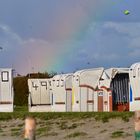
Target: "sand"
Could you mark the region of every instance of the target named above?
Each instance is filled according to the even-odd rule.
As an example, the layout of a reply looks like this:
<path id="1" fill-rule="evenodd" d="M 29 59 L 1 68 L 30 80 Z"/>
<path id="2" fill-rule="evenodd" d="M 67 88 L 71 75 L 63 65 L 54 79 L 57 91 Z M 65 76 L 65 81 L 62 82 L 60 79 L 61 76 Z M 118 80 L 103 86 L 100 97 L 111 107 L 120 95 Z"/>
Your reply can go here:
<path id="1" fill-rule="evenodd" d="M 86 140 L 133 140 L 134 138 L 134 125 L 133 118 L 132 118 L 127 122 L 125 122 L 121 119 L 110 119 L 109 122 L 104 123 L 101 121 L 97 121 L 93 118 L 87 118 L 89 119 L 84 119 L 80 120 L 76 119 L 70 120 L 64 120 L 60 119 L 54 120 L 44 121 L 46 120 L 37 120 L 36 137 L 37 140 Z M 16 119 L 18 120 L 0 121 L 0 140 L 23 140 L 24 120 Z"/>

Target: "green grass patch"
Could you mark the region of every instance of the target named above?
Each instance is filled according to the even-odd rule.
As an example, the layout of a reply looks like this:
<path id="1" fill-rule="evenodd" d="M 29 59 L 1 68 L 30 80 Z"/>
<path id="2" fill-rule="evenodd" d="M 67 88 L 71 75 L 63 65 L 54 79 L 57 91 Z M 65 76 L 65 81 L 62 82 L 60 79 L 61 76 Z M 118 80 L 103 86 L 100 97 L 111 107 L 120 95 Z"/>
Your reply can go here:
<path id="1" fill-rule="evenodd" d="M 113 132 L 111 136 L 113 138 L 115 138 L 122 137 L 124 133 L 124 131 L 119 130 L 114 132 Z"/>
<path id="2" fill-rule="evenodd" d="M 68 127 L 66 123 L 68 122 L 62 122 L 61 124 L 60 122 L 59 128 L 62 130 L 69 128 Z"/>
<path id="3" fill-rule="evenodd" d="M 73 138 L 82 136 L 86 136 L 88 134 L 84 132 L 75 132 L 73 133 L 68 135 L 64 138 Z"/>
<path id="4" fill-rule="evenodd" d="M 28 112 L 28 106 L 15 106 L 14 111 L 15 112 Z"/>
<path id="5" fill-rule="evenodd" d="M 96 112 L 95 115 L 95 120 L 100 121 L 102 121 L 104 123 L 109 121 L 109 119 L 114 119 L 121 118 L 123 121 L 128 122 L 130 117 L 131 117 L 135 114 L 132 112 Z"/>
<path id="6" fill-rule="evenodd" d="M 59 124 L 59 128 L 62 130 L 69 129 L 74 129 L 78 127 L 78 124 L 76 123 L 74 123 L 69 126 L 66 121 L 64 122 L 63 122 Z"/>
<path id="7" fill-rule="evenodd" d="M 1 134 L 1 136 L 6 136 L 6 134 Z"/>
<path id="8" fill-rule="evenodd" d="M 1 127 L 0 129 L 0 133 L 4 132 L 3 131 Z"/>
<path id="9" fill-rule="evenodd" d="M 20 132 L 15 131 L 11 133 L 11 136 L 20 136 L 21 135 Z"/>
<path id="10" fill-rule="evenodd" d="M 31 116 L 37 118 L 41 120 L 50 120 L 55 119 L 68 120 L 79 119 L 94 118 L 98 121 L 100 121 L 104 122 L 104 123 L 109 121 L 109 119 L 120 118 L 125 121 L 129 121 L 129 118 L 133 116 L 135 114 L 132 112 L 54 112 L 34 113 L 28 112 L 28 107 L 26 106 L 16 106 L 14 112 L 12 113 L 0 113 L 0 121 L 6 121 L 12 119 L 20 119 L 24 120 L 26 116 Z"/>
<path id="11" fill-rule="evenodd" d="M 125 122 L 129 122 L 129 115 L 126 114 L 125 116 L 122 116 L 122 120 Z"/>
<path id="12" fill-rule="evenodd" d="M 49 127 L 40 127 L 39 129 L 38 127 L 36 134 L 39 135 L 46 134 L 52 129 Z"/>
<path id="13" fill-rule="evenodd" d="M 72 125 L 67 128 L 70 129 L 74 129 L 78 127 L 78 124 L 77 123 L 73 123 Z"/>
<path id="14" fill-rule="evenodd" d="M 19 128 L 12 128 L 11 131 L 11 136 L 20 136 L 21 134 L 21 129 Z"/>
<path id="15" fill-rule="evenodd" d="M 19 124 L 16 126 L 20 127 L 23 127 L 24 125 L 24 123 Z"/>
<path id="16" fill-rule="evenodd" d="M 108 131 L 105 129 L 103 130 L 101 130 L 100 133 L 104 133 Z"/>
<path id="17" fill-rule="evenodd" d="M 18 128 L 12 128 L 11 131 L 20 131 L 22 129 Z"/>

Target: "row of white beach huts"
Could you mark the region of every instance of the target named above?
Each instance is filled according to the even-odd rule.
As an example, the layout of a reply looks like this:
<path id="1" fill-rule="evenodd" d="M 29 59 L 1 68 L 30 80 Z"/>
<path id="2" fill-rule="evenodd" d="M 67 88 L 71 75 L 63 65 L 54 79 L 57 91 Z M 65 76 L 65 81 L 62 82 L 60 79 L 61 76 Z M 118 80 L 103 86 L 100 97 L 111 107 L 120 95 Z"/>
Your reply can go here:
<path id="1" fill-rule="evenodd" d="M 108 111 L 106 112 L 115 111 L 131 111 L 140 110 L 140 63 L 135 63 L 129 68 L 108 68 L 110 69 L 98 68 L 86 69 L 78 71 L 74 73 L 56 75 L 50 79 L 28 79 L 28 83 L 29 93 L 28 102 L 29 112 L 87 112 Z M 14 99 L 13 84 L 12 69 L 0 69 L 0 112 L 13 112 L 14 102 L 13 104 Z"/>
<path id="2" fill-rule="evenodd" d="M 129 111 L 140 110 L 140 63 L 135 63 L 129 68 L 112 68 L 108 69 L 100 68 L 86 69 L 78 71 L 74 73 L 57 75 L 50 79 L 28 79 L 29 93 L 29 111 L 32 112 L 76 112 L 99 111 L 115 111 L 113 110 L 120 111 Z"/>

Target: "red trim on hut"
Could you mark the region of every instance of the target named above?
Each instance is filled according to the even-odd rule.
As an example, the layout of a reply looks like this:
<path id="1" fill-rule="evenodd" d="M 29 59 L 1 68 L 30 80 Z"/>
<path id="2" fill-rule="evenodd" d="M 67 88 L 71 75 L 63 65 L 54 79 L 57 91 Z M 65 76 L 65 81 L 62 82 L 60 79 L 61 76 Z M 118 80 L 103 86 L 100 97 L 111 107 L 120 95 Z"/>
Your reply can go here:
<path id="1" fill-rule="evenodd" d="M 80 87 L 84 87 L 89 88 L 94 91 L 96 90 L 91 86 L 84 84 L 85 85 L 80 85 Z"/>
<path id="2" fill-rule="evenodd" d="M 70 88 L 66 88 L 67 91 L 72 91 L 72 89 Z"/>

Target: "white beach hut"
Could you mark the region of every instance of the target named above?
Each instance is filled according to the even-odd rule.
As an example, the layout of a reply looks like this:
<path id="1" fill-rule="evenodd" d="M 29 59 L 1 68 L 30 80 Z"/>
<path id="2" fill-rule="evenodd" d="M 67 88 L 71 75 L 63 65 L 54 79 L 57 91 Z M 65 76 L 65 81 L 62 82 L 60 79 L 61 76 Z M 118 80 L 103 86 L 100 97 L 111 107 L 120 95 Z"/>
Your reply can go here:
<path id="1" fill-rule="evenodd" d="M 95 68 L 91 69 L 86 69 L 79 71 L 78 71 L 73 74 L 72 97 L 72 110 L 75 112 L 83 111 L 81 112 L 90 111 L 98 111 L 97 107 L 98 101 L 97 96 L 98 90 L 97 92 L 98 87 L 98 83 L 102 75 L 104 68 Z"/>
<path id="2" fill-rule="evenodd" d="M 115 110 L 120 111 L 129 110 L 129 68 L 112 68 L 105 70 L 100 80 L 99 84 L 99 88 L 102 89 L 103 100 L 102 109 L 104 111 L 110 111 Z"/>
<path id="3" fill-rule="evenodd" d="M 13 112 L 13 105 L 14 99 L 13 84 L 13 70 L 11 69 L 5 68 L 1 68 L 0 71 L 0 112 Z"/>
<path id="4" fill-rule="evenodd" d="M 28 99 L 29 108 L 29 112 L 47 112 L 51 111 L 51 98 L 49 90 L 49 79 L 28 79 L 29 96 Z"/>
<path id="5" fill-rule="evenodd" d="M 52 87 L 53 99 L 53 103 L 54 101 L 52 108 L 53 108 L 52 111 L 59 112 L 68 112 L 72 111 L 72 74 L 59 74 L 61 75 L 57 75 L 52 78 L 53 83 Z"/>

